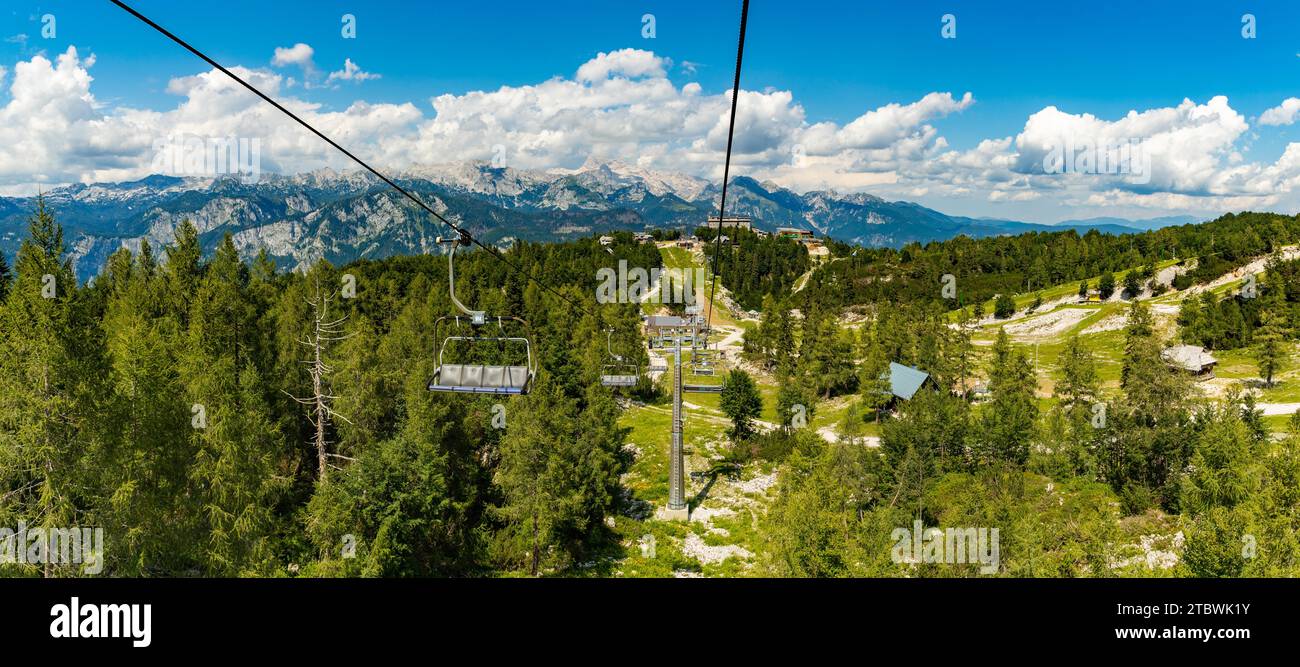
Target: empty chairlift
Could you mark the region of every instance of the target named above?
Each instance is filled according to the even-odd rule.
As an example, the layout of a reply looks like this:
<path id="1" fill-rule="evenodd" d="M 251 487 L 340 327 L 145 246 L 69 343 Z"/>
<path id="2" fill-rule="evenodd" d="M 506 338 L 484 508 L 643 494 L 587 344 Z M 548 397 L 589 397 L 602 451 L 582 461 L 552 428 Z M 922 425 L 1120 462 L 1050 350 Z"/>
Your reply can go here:
<path id="1" fill-rule="evenodd" d="M 718 375 L 718 371 L 716 359 L 716 350 L 709 349 L 707 336 L 701 336 L 701 346 L 691 348 L 691 361 L 687 367 L 689 371 L 688 375 L 695 377 L 712 377 Z M 723 385 L 710 382 L 696 382 L 683 380 L 683 391 L 690 393 L 720 393 Z"/>
<path id="2" fill-rule="evenodd" d="M 714 355 L 715 351 L 705 348 L 697 348 L 693 350 L 691 368 L 692 374 L 700 376 L 712 376 L 716 375 L 716 365 Z"/>
<path id="3" fill-rule="evenodd" d="M 604 365 L 601 380 L 602 385 L 610 387 L 633 387 L 637 384 L 639 376 L 639 366 L 628 362 L 621 356 L 614 354 L 612 350 L 612 329 L 607 329 L 607 346 L 610 362 Z"/>
<path id="4" fill-rule="evenodd" d="M 531 353 L 531 342 L 527 336 L 511 335 L 506 334 L 506 324 L 518 325 L 526 332 L 528 328 L 527 322 L 517 317 L 490 317 L 483 311 L 472 311 L 459 301 L 455 294 L 454 258 L 457 247 L 470 243 L 465 236 L 446 240 L 439 236 L 437 243 L 452 245 L 449 257 L 449 289 L 452 302 L 463 313 L 439 318 L 435 324 L 435 339 L 442 335 L 444 328 L 450 327 L 452 333 L 441 339 L 434 375 L 428 386 L 429 391 L 459 393 L 507 395 L 519 395 L 528 393 L 536 376 L 536 366 Z M 455 346 L 469 350 L 496 349 L 499 359 L 493 364 L 447 362 L 448 348 Z M 523 364 L 510 364 L 505 356 L 509 348 L 514 348 L 513 361 Z"/>

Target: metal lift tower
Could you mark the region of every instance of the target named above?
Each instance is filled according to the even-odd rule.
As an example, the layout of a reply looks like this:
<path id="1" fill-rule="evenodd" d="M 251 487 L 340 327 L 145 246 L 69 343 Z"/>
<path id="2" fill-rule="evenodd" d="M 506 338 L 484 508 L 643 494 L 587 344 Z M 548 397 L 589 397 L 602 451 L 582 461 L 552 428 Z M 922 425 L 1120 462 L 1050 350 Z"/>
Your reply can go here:
<path id="1" fill-rule="evenodd" d="M 681 344 L 680 336 L 676 338 L 673 400 L 672 431 L 670 458 L 670 490 L 668 504 L 663 517 L 669 520 L 689 520 L 689 509 L 685 494 L 685 472 L 683 434 L 682 393 L 683 384 L 682 377 Z"/>

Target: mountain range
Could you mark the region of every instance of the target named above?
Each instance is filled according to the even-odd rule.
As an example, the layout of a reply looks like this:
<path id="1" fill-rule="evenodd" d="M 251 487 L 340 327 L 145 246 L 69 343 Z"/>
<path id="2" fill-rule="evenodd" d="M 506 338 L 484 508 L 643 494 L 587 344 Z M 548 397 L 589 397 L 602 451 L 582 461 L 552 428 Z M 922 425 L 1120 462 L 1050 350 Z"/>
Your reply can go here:
<path id="1" fill-rule="evenodd" d="M 135 251 L 146 238 L 156 249 L 172 241 L 176 226 L 187 218 L 196 225 L 205 248 L 211 249 L 229 232 L 241 253 L 249 258 L 264 248 L 281 267 L 301 268 L 323 258 L 339 264 L 363 257 L 438 252 L 434 239 L 450 230 L 368 172 L 324 169 L 292 176 L 263 174 L 256 183 L 245 183 L 235 176 L 205 177 L 151 176 L 134 182 L 67 185 L 43 194 L 63 227 L 79 279 L 96 275 L 109 255 L 123 246 Z M 576 170 L 523 170 L 476 162 L 420 166 L 396 173 L 394 180 L 483 242 L 505 245 L 515 240 L 556 241 L 606 231 L 656 228 L 694 229 L 716 210 L 720 185 L 692 176 L 646 169 L 622 163 L 591 160 Z M 1200 220 L 1186 215 L 1137 221 L 1109 217 L 1067 221 L 1053 225 L 948 215 L 912 202 L 885 200 L 869 194 L 813 191 L 800 194 L 772 183 L 736 176 L 728 189 L 728 215 L 751 215 L 757 228 L 798 227 L 843 241 L 878 247 L 946 239 L 963 234 L 974 237 L 1069 229 L 1120 234 Z M 0 197 L 0 251 L 12 259 L 36 204 L 33 197 Z"/>

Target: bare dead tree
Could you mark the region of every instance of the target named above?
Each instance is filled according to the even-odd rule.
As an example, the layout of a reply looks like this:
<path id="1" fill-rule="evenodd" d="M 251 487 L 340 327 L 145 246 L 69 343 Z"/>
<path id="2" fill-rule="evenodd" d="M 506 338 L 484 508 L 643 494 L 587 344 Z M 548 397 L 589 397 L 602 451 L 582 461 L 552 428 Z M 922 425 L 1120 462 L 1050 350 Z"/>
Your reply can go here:
<path id="1" fill-rule="evenodd" d="M 332 418 L 337 418 L 351 424 L 350 420 L 333 410 L 332 403 L 337 397 L 329 393 L 328 377 L 334 370 L 323 361 L 325 350 L 330 344 L 350 338 L 353 334 L 343 334 L 343 328 L 347 315 L 331 320 L 329 314 L 330 304 L 338 297 L 337 293 L 329 295 L 322 294 L 318 283 L 314 299 L 304 300 L 313 310 L 313 329 L 309 339 L 296 341 L 311 350 L 311 358 L 303 362 L 308 366 L 312 382 L 312 394 L 304 398 L 287 394 L 299 403 L 309 407 L 308 418 L 314 429 L 314 435 L 308 440 L 317 450 L 319 480 L 326 479 L 329 466 L 327 459 L 331 457 L 352 461 L 349 457 L 329 452 L 328 425 Z"/>

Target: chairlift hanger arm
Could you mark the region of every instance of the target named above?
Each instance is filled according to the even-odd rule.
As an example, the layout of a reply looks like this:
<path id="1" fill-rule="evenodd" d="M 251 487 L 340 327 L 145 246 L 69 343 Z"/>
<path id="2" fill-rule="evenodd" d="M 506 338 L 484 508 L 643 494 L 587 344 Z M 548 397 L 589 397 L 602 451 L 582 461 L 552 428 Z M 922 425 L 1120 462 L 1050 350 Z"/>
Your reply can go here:
<path id="1" fill-rule="evenodd" d="M 623 357 L 612 352 L 612 338 L 613 328 L 606 328 L 607 334 L 607 348 L 611 358 L 620 363 L 624 361 Z"/>
<path id="2" fill-rule="evenodd" d="M 455 293 L 455 283 L 454 260 L 457 247 L 469 244 L 468 235 L 462 231 L 458 237 L 449 238 L 437 237 L 436 242 L 441 245 L 450 245 L 451 249 L 448 256 L 449 278 L 449 291 L 451 300 L 457 308 L 470 317 L 471 323 L 479 327 L 486 323 L 486 312 L 472 310 L 465 306 L 457 297 Z"/>

